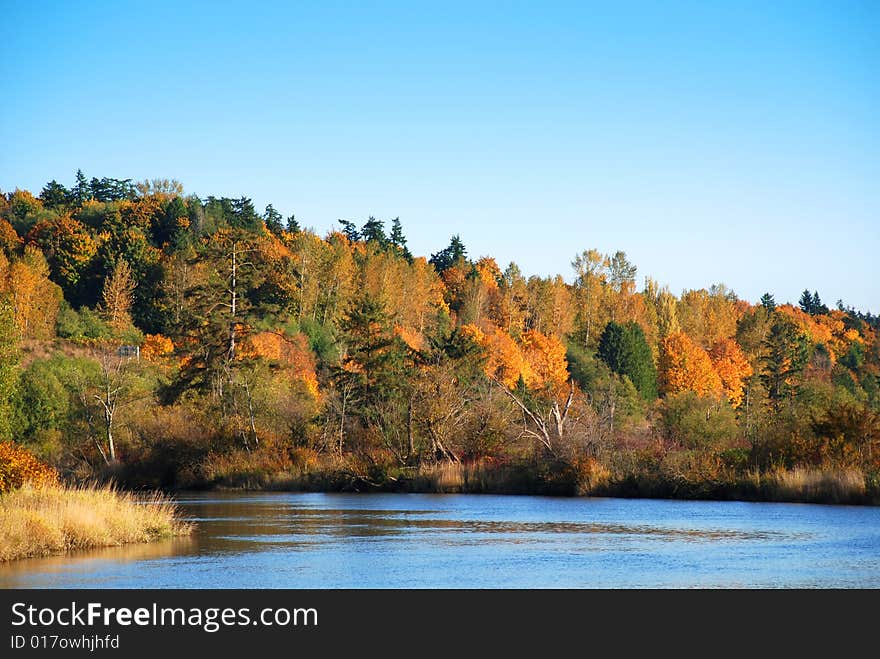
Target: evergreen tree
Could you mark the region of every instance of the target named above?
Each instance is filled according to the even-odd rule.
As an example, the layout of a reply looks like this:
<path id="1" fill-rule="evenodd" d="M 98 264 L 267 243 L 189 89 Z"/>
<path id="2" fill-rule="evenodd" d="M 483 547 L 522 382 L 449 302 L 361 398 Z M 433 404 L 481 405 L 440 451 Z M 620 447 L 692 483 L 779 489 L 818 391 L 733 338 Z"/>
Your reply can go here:
<path id="1" fill-rule="evenodd" d="M 346 348 L 346 356 L 343 367 L 336 372 L 336 380 L 348 382 L 353 387 L 359 400 L 368 403 L 386 395 L 391 383 L 395 378 L 394 365 L 397 356 L 393 346 L 398 342 L 393 333 L 393 324 L 384 304 L 374 296 L 364 294 L 355 300 L 340 324 L 344 344 Z"/>
<path id="2" fill-rule="evenodd" d="M 297 221 L 294 214 L 291 214 L 286 220 L 286 229 L 288 232 L 293 234 L 301 232 L 301 227 Z"/>
<path id="3" fill-rule="evenodd" d="M 808 348 L 807 341 L 792 321 L 786 318 L 779 318 L 771 327 L 767 337 L 763 342 L 762 369 L 760 376 L 774 411 L 778 412 L 782 401 L 794 393 L 796 376 L 802 371 L 808 360 Z"/>
<path id="4" fill-rule="evenodd" d="M 360 235 L 354 223 L 347 220 L 339 219 L 338 222 L 342 229 L 343 234 L 347 237 L 349 241 L 354 242 L 360 240 Z"/>
<path id="5" fill-rule="evenodd" d="M 241 198 L 231 201 L 232 216 L 230 219 L 230 225 L 234 227 L 250 231 L 254 231 L 258 229 L 263 219 L 258 215 L 252 202 L 249 198 L 242 196 Z"/>
<path id="6" fill-rule="evenodd" d="M 769 313 L 773 313 L 776 308 L 776 303 L 773 295 L 769 293 L 764 293 L 760 299 L 760 303 L 765 310 Z"/>
<path id="7" fill-rule="evenodd" d="M 801 295 L 799 302 L 800 309 L 804 312 L 808 314 L 814 314 L 813 299 L 812 295 L 809 290 L 805 289 Z"/>
<path id="8" fill-rule="evenodd" d="M 812 306 L 813 312 L 812 310 L 813 315 L 822 314 L 827 314 L 829 311 L 828 307 L 822 303 L 817 291 L 813 292 L 811 307 Z"/>
<path id="9" fill-rule="evenodd" d="M 272 204 L 267 204 L 263 217 L 266 227 L 270 232 L 279 237 L 283 229 L 282 220 L 282 215 L 274 208 Z"/>
<path id="10" fill-rule="evenodd" d="M 76 173 L 76 183 L 72 191 L 73 195 L 73 199 L 77 205 L 81 205 L 91 197 L 91 186 L 80 168 Z"/>
<path id="11" fill-rule="evenodd" d="M 466 249 L 458 234 L 451 237 L 449 246 L 439 252 L 432 255 L 429 261 L 434 266 L 439 274 L 456 264 L 458 261 L 466 258 Z"/>
<path id="12" fill-rule="evenodd" d="M 360 234 L 362 239 L 366 242 L 375 242 L 383 246 L 387 244 L 387 239 L 384 230 L 384 223 L 372 216 L 370 216 L 362 228 Z"/>
<path id="13" fill-rule="evenodd" d="M 399 216 L 392 221 L 392 227 L 389 239 L 390 244 L 398 248 L 402 254 L 407 260 L 412 261 L 412 255 L 407 246 L 407 240 L 403 232 Z"/>
<path id="14" fill-rule="evenodd" d="M 597 354 L 609 367 L 614 373 L 627 376 L 645 400 L 653 400 L 657 395 L 657 376 L 652 354 L 641 328 L 637 323 L 631 321 L 625 324 L 620 324 L 612 321 L 608 323 L 600 339 Z"/>
<path id="15" fill-rule="evenodd" d="M 186 222 L 181 222 L 181 219 L 188 220 L 188 211 L 185 203 L 183 199 L 179 197 L 175 197 L 166 202 L 164 210 L 162 214 L 155 218 L 153 226 L 153 237 L 155 244 L 161 246 L 166 245 L 172 248 L 177 246 L 176 241 L 180 232 Z"/>
<path id="16" fill-rule="evenodd" d="M 53 179 L 44 187 L 40 195 L 40 199 L 45 207 L 51 209 L 58 209 L 64 207 L 70 200 L 71 192 L 66 189 L 67 188 Z"/>

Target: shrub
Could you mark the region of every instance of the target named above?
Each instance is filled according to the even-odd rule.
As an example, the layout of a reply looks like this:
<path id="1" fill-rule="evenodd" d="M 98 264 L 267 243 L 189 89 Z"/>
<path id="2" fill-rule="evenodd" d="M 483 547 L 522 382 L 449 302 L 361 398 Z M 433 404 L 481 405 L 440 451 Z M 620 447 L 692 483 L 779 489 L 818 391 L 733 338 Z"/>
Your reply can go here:
<path id="1" fill-rule="evenodd" d="M 689 449 L 704 449 L 721 450 L 732 447 L 740 433 L 734 411 L 726 401 L 702 397 L 691 391 L 684 391 L 667 396 L 661 407 L 661 423 L 666 437 L 671 440 Z"/>
<path id="2" fill-rule="evenodd" d="M 39 486 L 57 483 L 57 472 L 53 469 L 40 461 L 24 448 L 12 442 L 0 442 L 0 495 L 19 488 L 26 483 Z"/>

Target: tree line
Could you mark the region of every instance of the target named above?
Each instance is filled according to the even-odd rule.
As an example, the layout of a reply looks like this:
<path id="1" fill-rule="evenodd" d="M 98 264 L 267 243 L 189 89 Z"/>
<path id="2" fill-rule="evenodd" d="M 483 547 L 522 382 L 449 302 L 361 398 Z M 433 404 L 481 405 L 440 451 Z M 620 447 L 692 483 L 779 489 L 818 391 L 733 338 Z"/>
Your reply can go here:
<path id="1" fill-rule="evenodd" d="M 338 227 L 322 237 L 269 205 L 260 213 L 250 199 L 187 195 L 178 181 L 87 178 L 79 170 L 71 188 L 51 180 L 38 195 L 18 189 L 0 197 L 0 437 L 22 444 L 72 478 L 111 472 L 122 478 L 168 486 L 217 483 L 244 473 L 329 472 L 367 483 L 388 482 L 436 465 L 525 465 L 537 479 L 634 478 L 649 472 L 707 480 L 724 474 L 796 468 L 858 469 L 869 481 L 878 470 L 880 345 L 878 317 L 844 306 L 826 307 L 816 291 L 805 290 L 797 305 L 777 302 L 769 292 L 753 305 L 721 284 L 676 295 L 650 278 L 637 283 L 637 269 L 622 250 L 610 255 L 589 249 L 573 256 L 571 278 L 526 276 L 514 262 L 503 268 L 489 255 L 471 256 L 459 235 L 429 257 L 411 254 L 400 218 L 337 221 Z"/>

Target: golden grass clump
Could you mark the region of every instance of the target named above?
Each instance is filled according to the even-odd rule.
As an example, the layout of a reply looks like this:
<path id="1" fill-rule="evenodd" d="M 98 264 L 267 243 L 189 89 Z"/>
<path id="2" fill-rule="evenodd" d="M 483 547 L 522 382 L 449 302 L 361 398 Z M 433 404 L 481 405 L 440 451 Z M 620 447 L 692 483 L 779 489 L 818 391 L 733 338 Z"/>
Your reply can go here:
<path id="1" fill-rule="evenodd" d="M 781 470 L 772 474 L 772 484 L 776 497 L 787 500 L 791 499 L 828 501 L 836 503 L 859 499 L 865 495 L 866 487 L 864 475 L 856 469 L 821 470 L 817 469 L 796 468 L 788 470 Z"/>
<path id="2" fill-rule="evenodd" d="M 111 487 L 67 487 L 56 484 L 33 485 L 27 482 L 22 488 L 0 495 L 0 561 L 51 555 L 74 550 L 147 542 L 188 534 L 192 527 L 180 518 L 175 504 L 159 493 L 143 498 L 119 491 Z"/>

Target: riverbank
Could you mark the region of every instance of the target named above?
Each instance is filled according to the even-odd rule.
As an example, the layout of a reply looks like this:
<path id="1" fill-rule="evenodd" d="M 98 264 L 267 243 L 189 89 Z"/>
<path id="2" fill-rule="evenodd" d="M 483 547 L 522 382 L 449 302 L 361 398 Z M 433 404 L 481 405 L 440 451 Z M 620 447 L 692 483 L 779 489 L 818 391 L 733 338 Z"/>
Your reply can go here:
<path id="1" fill-rule="evenodd" d="M 0 496 L 0 561 L 60 554 L 68 551 L 146 542 L 188 534 L 192 527 L 181 519 L 177 507 L 165 495 L 157 494 L 144 498 L 109 487 L 70 487 L 59 485 L 32 486 L 28 484 Z"/>
<path id="2" fill-rule="evenodd" d="M 595 460 L 589 459 L 574 464 L 525 462 L 508 464 L 478 463 L 443 463 L 414 467 L 380 468 L 374 465 L 367 469 L 353 461 L 339 460 L 329 463 L 291 465 L 285 469 L 267 469 L 266 465 L 252 464 L 248 469 L 239 463 L 204 475 L 201 480 L 182 484 L 181 489 L 258 491 L 436 493 L 535 495 L 697 500 L 809 503 L 859 505 L 880 505 L 880 479 L 855 468 L 797 468 L 768 471 L 721 469 L 709 473 L 693 468 L 639 470 L 607 467 Z"/>

